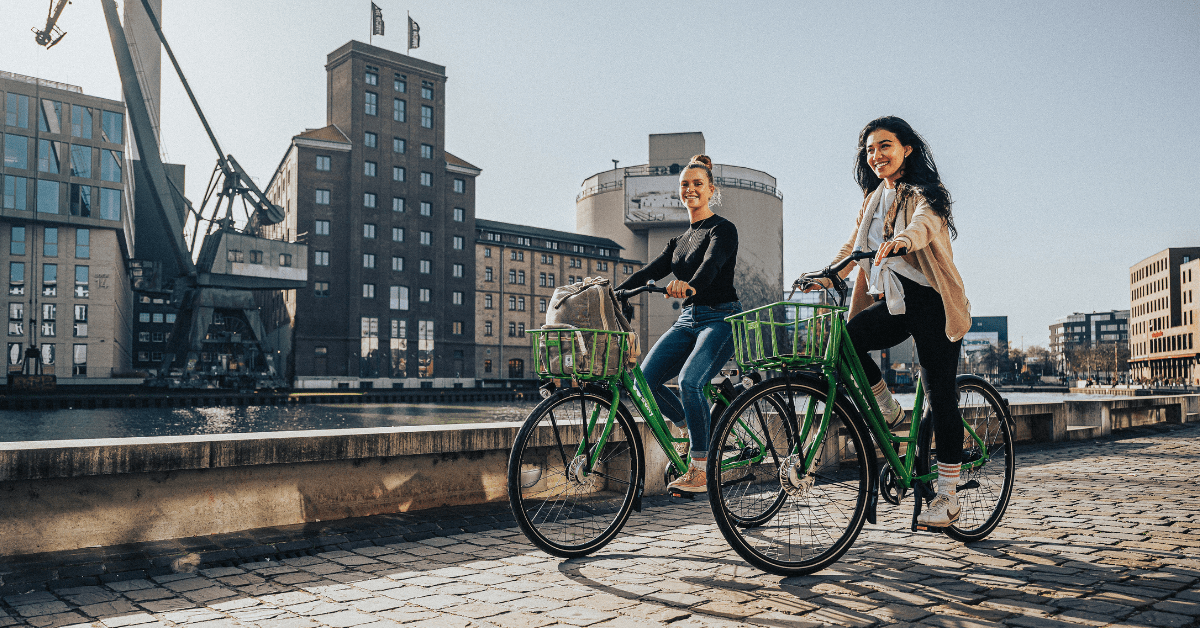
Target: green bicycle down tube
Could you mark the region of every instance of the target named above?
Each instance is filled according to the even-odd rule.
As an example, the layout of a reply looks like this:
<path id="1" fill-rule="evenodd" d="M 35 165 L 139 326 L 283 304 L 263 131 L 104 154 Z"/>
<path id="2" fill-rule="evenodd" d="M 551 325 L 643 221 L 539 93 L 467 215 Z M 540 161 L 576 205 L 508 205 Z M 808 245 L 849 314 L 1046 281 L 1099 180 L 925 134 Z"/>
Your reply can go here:
<path id="1" fill-rule="evenodd" d="M 620 382 L 622 387 L 629 392 L 632 401 L 664 451 L 676 471 L 682 475 L 687 472 L 687 463 L 680 457 L 671 444 L 673 442 L 658 407 L 639 367 L 622 370 Z"/>

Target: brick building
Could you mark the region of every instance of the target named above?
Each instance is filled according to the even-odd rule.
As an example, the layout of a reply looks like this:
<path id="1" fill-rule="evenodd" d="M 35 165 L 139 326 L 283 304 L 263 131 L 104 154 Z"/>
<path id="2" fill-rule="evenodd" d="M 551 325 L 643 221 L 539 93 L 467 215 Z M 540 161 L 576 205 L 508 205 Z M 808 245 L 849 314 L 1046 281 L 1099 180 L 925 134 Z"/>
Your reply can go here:
<path id="1" fill-rule="evenodd" d="M 444 151 L 445 67 L 353 40 L 327 55 L 327 125 L 295 136 L 267 187 L 268 198 L 286 209 L 286 220 L 265 230 L 270 238 L 279 230 L 293 230 L 309 248 L 308 288 L 265 296 L 263 318 L 272 344 L 281 351 L 296 387 L 397 387 L 474 385 L 474 334 L 469 296 L 475 282 L 470 243 L 475 229 L 475 179 L 480 169 Z"/>
<path id="2" fill-rule="evenodd" d="M 1129 341 L 1131 374 L 1136 380 L 1178 383 L 1200 384 L 1200 364 L 1197 360 L 1200 330 L 1196 297 L 1200 292 L 1200 247 L 1167 248 L 1130 267 L 1130 288 L 1131 308 Z"/>

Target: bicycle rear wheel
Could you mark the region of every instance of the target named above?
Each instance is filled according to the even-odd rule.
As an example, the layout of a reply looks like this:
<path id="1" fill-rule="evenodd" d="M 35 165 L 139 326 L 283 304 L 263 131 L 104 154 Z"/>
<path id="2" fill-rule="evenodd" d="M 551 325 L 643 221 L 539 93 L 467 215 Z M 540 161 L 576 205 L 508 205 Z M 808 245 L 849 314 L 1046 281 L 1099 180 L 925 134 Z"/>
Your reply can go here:
<path id="1" fill-rule="evenodd" d="M 957 490 L 961 511 L 958 521 L 954 525 L 943 530 L 950 537 L 963 542 L 981 541 L 999 525 L 1010 499 L 1015 475 L 1015 459 L 1010 418 L 1006 406 L 995 389 L 983 380 L 967 376 L 960 378 L 957 384 L 960 414 L 964 423 L 963 436 L 963 465 L 981 460 L 984 451 L 965 427 L 970 427 L 986 446 L 988 461 L 972 470 L 962 469 Z M 917 473 L 926 474 L 937 465 L 937 444 L 932 420 L 927 419 L 922 421 L 918 441 Z"/>
<path id="2" fill-rule="evenodd" d="M 517 434 L 510 456 L 508 472 L 508 491 L 511 508 L 521 529 L 536 546 L 550 554 L 565 558 L 584 556 L 601 548 L 615 537 L 627 520 L 644 481 L 644 459 L 633 421 L 622 404 L 618 406 L 613 428 L 594 468 L 588 469 L 588 461 L 604 430 L 611 405 L 611 396 L 605 390 L 570 388 L 556 393 L 536 407 Z M 585 454 L 578 454 L 583 441 Z M 584 429 L 594 418 L 591 429 Z"/>
<path id="3" fill-rule="evenodd" d="M 739 397 L 725 413 L 715 433 L 708 464 L 708 492 L 715 519 L 724 537 L 743 559 L 766 572 L 787 576 L 811 574 L 832 564 L 850 548 L 865 522 L 869 479 L 868 457 L 874 450 L 849 413 L 853 411 L 835 404 L 826 432 L 818 438 L 817 427 L 828 403 L 824 383 L 808 378 L 793 379 L 790 398 L 799 417 L 790 413 L 788 387 L 781 377 L 757 385 Z M 797 427 L 802 425 L 807 412 L 817 424 L 797 447 Z M 804 473 L 799 458 L 816 449 L 812 467 Z"/>

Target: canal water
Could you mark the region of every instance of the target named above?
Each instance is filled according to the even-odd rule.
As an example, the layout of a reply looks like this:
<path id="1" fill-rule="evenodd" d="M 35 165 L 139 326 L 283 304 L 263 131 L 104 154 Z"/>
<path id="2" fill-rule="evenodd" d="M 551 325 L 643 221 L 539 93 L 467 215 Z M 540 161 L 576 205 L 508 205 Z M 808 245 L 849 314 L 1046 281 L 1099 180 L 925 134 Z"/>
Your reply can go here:
<path id="1" fill-rule="evenodd" d="M 365 428 L 522 421 L 536 405 L 534 401 L 503 403 L 307 405 L 292 407 L 255 406 L 247 407 L 150 408 L 35 411 L 0 411 L 0 442 L 117 438 Z M 1012 403 L 1051 403 L 1069 400 L 1100 399 L 1101 395 L 1045 393 L 1001 393 Z M 903 406 L 912 407 L 913 395 L 896 395 Z"/>

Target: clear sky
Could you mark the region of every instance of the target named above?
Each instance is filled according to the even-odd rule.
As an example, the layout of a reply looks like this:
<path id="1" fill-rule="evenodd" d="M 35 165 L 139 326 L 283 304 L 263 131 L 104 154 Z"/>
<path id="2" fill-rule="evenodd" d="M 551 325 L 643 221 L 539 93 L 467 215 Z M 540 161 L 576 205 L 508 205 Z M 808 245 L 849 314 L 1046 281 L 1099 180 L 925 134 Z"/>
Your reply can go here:
<path id="1" fill-rule="evenodd" d="M 1195 148 L 1200 95 L 1200 2 L 751 2 L 459 2 L 451 0 L 378 0 L 388 31 L 374 44 L 404 53 L 406 10 L 421 24 L 422 43 L 413 56 L 447 67 L 446 149 L 479 167 L 477 216 L 573 232 L 574 199 L 584 178 L 613 166 L 646 163 L 650 133 L 702 131 L 714 161 L 760 169 L 776 177 L 784 196 L 785 278 L 822 266 L 849 235 L 861 198 L 851 172 L 857 132 L 873 117 L 898 114 L 927 139 L 955 203 L 956 257 L 975 315 L 1008 315 L 1011 342 L 1047 345 L 1049 323 L 1071 312 L 1129 308 L 1128 267 L 1168 246 L 1200 246 L 1199 159 Z M 369 41 L 369 1 L 236 2 L 231 0 L 164 0 L 164 29 L 223 147 L 265 186 L 294 134 L 325 124 L 325 57 L 349 39 Z M 38 48 L 29 29 L 45 24 L 45 0 L 0 0 L 0 69 L 79 85 L 89 94 L 119 99 L 119 83 L 98 0 L 74 0 L 59 23 L 69 35 L 53 50 Z M 216 158 L 164 57 L 163 144 L 169 160 L 189 165 L 188 194 L 196 203 Z"/>

